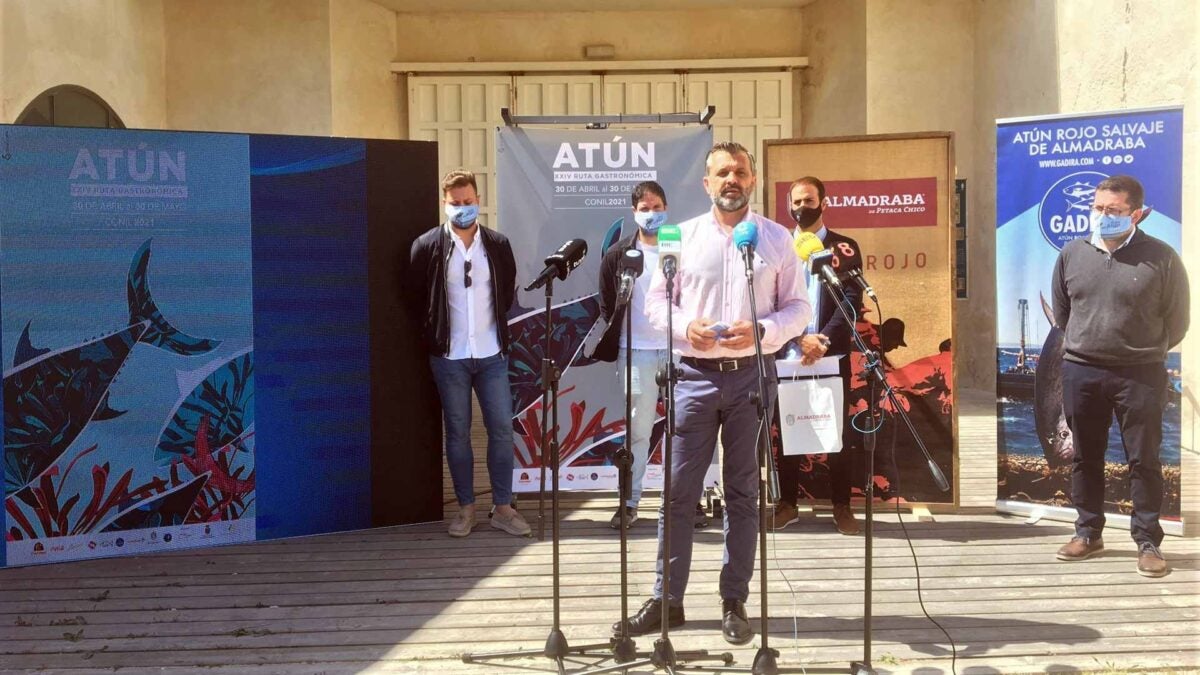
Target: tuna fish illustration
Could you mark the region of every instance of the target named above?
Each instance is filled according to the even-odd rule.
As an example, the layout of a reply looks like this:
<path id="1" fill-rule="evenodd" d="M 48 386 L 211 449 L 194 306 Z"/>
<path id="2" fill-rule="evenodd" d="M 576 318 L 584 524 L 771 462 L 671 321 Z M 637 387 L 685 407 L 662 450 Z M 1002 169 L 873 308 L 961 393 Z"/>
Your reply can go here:
<path id="1" fill-rule="evenodd" d="M 1035 428 L 1047 462 L 1053 468 L 1071 463 L 1074 452 L 1073 439 L 1063 411 L 1063 393 L 1061 377 L 1064 348 L 1064 332 L 1054 324 L 1053 311 L 1043 296 L 1041 302 L 1043 310 L 1051 326 L 1043 345 L 1036 369 L 1034 381 L 1035 411 Z"/>
<path id="2" fill-rule="evenodd" d="M 131 263 L 128 275 L 127 296 L 130 319 L 127 327 L 77 345 L 55 350 L 34 348 L 30 339 L 30 324 L 26 325 L 17 345 L 12 368 L 3 374 L 4 398 L 4 451 L 6 496 L 14 494 L 33 482 L 62 456 L 90 422 L 112 419 L 123 413 L 109 406 L 109 389 L 137 343 L 143 343 L 180 355 L 197 355 L 212 351 L 220 341 L 194 337 L 180 332 L 163 317 L 151 296 L 147 275 L 151 240 L 147 240 L 138 250 Z"/>

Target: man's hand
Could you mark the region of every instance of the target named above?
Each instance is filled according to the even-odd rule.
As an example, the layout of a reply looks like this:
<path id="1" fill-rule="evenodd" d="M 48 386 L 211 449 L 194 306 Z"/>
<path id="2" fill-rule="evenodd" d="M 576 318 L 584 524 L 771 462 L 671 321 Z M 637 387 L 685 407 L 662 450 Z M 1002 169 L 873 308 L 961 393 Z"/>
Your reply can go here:
<path id="1" fill-rule="evenodd" d="M 818 360 L 824 356 L 828 348 L 829 341 L 827 337 L 819 333 L 817 334 L 808 334 L 803 336 L 800 341 L 801 356 L 801 364 L 805 366 L 813 365 Z"/>
<path id="2" fill-rule="evenodd" d="M 731 324 L 729 329 L 724 332 L 718 342 L 720 346 L 731 349 L 742 349 L 753 346 L 755 326 L 750 321 L 744 320 L 738 320 Z"/>
<path id="3" fill-rule="evenodd" d="M 707 351 L 713 348 L 717 344 L 716 336 L 716 332 L 708 328 L 715 322 L 709 318 L 703 317 L 692 321 L 688 324 L 687 331 L 687 337 L 691 346 L 698 351 Z"/>

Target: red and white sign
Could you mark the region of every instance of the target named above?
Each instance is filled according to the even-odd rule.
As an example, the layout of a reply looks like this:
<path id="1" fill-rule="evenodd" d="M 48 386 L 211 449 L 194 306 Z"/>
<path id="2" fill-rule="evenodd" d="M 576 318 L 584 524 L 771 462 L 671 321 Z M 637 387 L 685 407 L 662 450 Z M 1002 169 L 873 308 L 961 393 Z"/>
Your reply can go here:
<path id="1" fill-rule="evenodd" d="M 823 216 L 826 225 L 835 230 L 859 228 L 908 227 L 933 227 L 937 225 L 937 180 L 933 177 L 848 181 L 826 181 L 826 206 Z M 776 221 L 783 223 L 790 222 L 789 182 L 776 182 Z"/>

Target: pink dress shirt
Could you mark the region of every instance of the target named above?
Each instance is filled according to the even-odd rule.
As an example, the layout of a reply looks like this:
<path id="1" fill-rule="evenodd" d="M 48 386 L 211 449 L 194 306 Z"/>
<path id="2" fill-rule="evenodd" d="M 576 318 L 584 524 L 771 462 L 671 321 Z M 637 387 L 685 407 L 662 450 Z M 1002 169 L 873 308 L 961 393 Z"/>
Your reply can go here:
<path id="1" fill-rule="evenodd" d="M 700 358 L 738 358 L 755 354 L 753 345 L 737 351 L 718 345 L 705 352 L 694 350 L 687 338 L 687 327 L 693 320 L 703 317 L 732 324 L 735 320 L 752 320 L 743 256 L 732 244 L 732 230 L 719 225 L 712 209 L 705 214 L 681 223 L 681 255 L 674 287 L 676 298 L 673 316 L 674 350 L 678 354 Z M 803 272 L 793 246 L 792 236 L 786 228 L 757 214 L 748 212 L 746 218 L 758 224 L 758 242 L 754 256 L 754 285 L 759 321 L 765 328 L 762 344 L 763 354 L 773 354 L 790 339 L 802 334 L 812 314 Z M 667 328 L 666 280 L 660 267 L 654 271 L 645 302 L 645 313 L 652 326 L 661 331 Z"/>

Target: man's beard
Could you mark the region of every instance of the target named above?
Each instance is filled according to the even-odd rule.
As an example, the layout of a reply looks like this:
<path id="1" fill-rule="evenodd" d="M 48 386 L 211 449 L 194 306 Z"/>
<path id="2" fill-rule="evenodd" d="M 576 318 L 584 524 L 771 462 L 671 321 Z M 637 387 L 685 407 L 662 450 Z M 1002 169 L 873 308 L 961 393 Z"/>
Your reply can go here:
<path id="1" fill-rule="evenodd" d="M 742 192 L 735 197 L 727 197 L 722 195 L 712 196 L 712 202 L 719 210 L 730 213 L 739 211 L 746 207 L 749 201 L 749 194 Z"/>

